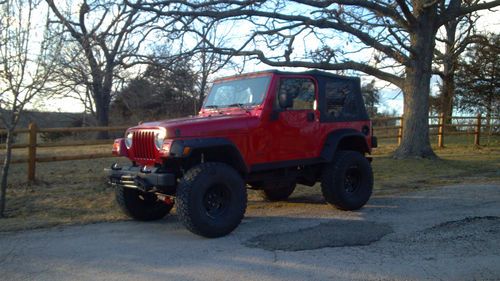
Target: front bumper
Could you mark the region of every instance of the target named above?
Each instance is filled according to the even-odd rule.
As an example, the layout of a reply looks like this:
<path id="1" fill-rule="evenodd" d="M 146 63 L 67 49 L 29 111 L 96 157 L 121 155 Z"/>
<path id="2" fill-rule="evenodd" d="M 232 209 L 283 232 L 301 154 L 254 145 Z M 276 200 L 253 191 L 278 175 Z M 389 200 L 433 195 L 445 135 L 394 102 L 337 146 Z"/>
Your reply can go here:
<path id="1" fill-rule="evenodd" d="M 144 167 L 133 166 L 121 167 L 114 163 L 111 168 L 105 168 L 104 170 L 108 177 L 109 183 L 113 185 L 117 185 L 130 188 L 137 188 L 145 191 L 149 191 L 157 189 L 161 189 L 176 186 L 176 179 L 174 174 L 170 173 L 162 173 L 158 172 L 158 168 L 144 169 Z"/>

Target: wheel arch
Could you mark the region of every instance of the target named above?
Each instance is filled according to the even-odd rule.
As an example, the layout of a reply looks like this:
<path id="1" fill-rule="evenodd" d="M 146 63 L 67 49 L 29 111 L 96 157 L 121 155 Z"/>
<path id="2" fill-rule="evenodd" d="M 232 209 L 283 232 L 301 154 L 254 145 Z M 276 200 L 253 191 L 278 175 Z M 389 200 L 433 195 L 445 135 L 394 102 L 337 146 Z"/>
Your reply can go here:
<path id="1" fill-rule="evenodd" d="M 362 133 L 354 129 L 341 129 L 330 133 L 327 137 L 325 142 L 321 153 L 321 157 L 324 161 L 329 162 L 333 160 L 334 155 L 336 151 L 341 150 L 350 150 L 357 151 L 363 154 L 366 153 L 370 153 L 370 150 L 366 140 L 366 136 Z"/>
<path id="2" fill-rule="evenodd" d="M 175 141 L 172 145 L 170 154 L 175 157 L 187 159 L 199 157 L 202 155 L 205 162 L 221 162 L 229 165 L 243 175 L 248 173 L 248 168 L 238 148 L 230 140 L 223 138 L 207 138 L 203 139 L 195 139 Z M 185 148 L 189 148 L 188 153 L 185 153 Z"/>

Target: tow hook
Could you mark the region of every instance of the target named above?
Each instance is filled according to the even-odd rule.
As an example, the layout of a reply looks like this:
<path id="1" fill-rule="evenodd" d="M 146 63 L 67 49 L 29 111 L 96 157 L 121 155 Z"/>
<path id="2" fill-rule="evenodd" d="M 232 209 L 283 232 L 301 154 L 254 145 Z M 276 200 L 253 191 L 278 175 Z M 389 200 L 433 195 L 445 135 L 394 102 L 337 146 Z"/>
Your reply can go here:
<path id="1" fill-rule="evenodd" d="M 146 192 L 152 189 L 152 185 L 150 184 L 142 178 L 138 176 L 136 176 L 134 180 L 135 185 L 141 190 L 145 192 Z"/>
<path id="2" fill-rule="evenodd" d="M 121 168 L 118 163 L 114 163 L 113 165 L 112 163 L 111 169 L 115 171 L 117 171 L 122 170 L 122 166 Z"/>
<path id="3" fill-rule="evenodd" d="M 172 196 L 161 194 L 157 194 L 158 201 L 159 200 L 163 202 L 168 205 L 173 205 L 174 203 L 174 197 Z"/>

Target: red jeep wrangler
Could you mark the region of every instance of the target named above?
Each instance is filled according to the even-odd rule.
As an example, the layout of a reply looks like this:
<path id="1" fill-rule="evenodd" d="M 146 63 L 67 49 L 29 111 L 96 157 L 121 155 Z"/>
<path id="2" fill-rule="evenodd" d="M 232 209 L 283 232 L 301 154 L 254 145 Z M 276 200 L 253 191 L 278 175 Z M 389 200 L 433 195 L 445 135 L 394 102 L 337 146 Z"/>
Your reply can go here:
<path id="1" fill-rule="evenodd" d="M 175 198 L 177 214 L 182 222 L 191 232 L 207 237 L 218 237 L 228 234 L 238 226 L 244 215 L 247 203 L 247 188 L 258 189 L 270 200 L 283 200 L 290 196 L 297 184 L 312 186 L 320 181 L 323 195 L 327 202 L 343 210 L 353 210 L 361 208 L 369 199 L 372 192 L 373 178 L 369 159 L 365 156 L 377 145 L 360 91 L 360 78 L 340 76 L 318 71 L 296 72 L 267 71 L 224 78 L 215 81 L 198 115 L 186 118 L 145 123 L 127 130 L 124 138 L 115 140 L 112 151 L 116 155 L 128 157 L 133 163 L 125 168 L 115 164 L 107 171 L 110 183 L 116 187 L 116 199 L 125 213 L 136 220 L 154 220 L 163 218 L 173 208 Z"/>

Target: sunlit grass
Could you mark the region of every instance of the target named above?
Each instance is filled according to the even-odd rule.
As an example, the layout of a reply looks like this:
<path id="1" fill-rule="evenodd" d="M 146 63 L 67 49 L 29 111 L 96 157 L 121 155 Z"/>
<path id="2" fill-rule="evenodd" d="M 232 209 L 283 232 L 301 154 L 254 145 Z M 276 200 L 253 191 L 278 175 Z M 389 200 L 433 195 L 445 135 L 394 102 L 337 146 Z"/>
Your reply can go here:
<path id="1" fill-rule="evenodd" d="M 451 145 L 446 148 L 442 149 L 435 148 L 435 151 L 440 158 L 436 160 L 418 159 L 394 160 L 389 154 L 395 147 L 386 147 L 383 152 L 375 151 L 372 164 L 375 178 L 375 188 L 380 190 L 389 191 L 396 189 L 420 188 L 428 186 L 440 185 L 456 183 L 480 181 L 488 182 L 495 181 L 500 181 L 500 146 L 492 146 L 475 148 L 471 146 L 464 146 L 460 145 L 452 146 Z"/>

